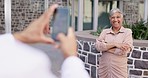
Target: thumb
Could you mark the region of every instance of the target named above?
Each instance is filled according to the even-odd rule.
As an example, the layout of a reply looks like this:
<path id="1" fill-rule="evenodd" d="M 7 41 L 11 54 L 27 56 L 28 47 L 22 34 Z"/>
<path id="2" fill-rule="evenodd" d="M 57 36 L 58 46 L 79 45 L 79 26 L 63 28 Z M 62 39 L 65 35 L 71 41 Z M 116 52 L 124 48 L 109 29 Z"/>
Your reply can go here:
<path id="1" fill-rule="evenodd" d="M 63 42 L 64 41 L 66 37 L 63 33 L 59 33 L 57 37 L 57 39 L 61 42 Z"/>

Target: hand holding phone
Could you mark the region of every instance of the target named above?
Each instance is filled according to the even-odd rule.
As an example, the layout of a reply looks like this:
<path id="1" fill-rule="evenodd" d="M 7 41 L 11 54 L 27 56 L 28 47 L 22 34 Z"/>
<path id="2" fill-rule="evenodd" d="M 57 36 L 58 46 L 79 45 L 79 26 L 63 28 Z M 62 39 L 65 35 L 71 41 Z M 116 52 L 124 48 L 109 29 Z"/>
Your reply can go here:
<path id="1" fill-rule="evenodd" d="M 55 11 L 53 16 L 52 25 L 52 37 L 55 41 L 59 41 L 57 39 L 57 35 L 60 33 L 65 33 L 63 34 L 67 35 L 68 27 L 69 29 L 69 8 L 65 7 L 58 7 Z"/>

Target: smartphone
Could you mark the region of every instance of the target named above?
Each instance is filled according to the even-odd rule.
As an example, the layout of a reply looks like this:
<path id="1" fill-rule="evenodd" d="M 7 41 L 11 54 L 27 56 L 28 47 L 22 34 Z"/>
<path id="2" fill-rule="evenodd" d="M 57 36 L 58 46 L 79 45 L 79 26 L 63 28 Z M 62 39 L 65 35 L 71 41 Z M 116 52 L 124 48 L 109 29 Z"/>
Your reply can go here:
<path id="1" fill-rule="evenodd" d="M 67 7 L 57 7 L 59 8 L 55 9 L 55 11 L 53 15 L 52 22 L 52 37 L 55 41 L 59 41 L 57 39 L 57 35 L 60 33 L 65 33 L 63 34 L 67 35 L 67 33 L 69 26 L 69 16 L 70 16 L 69 12 L 69 8 Z"/>

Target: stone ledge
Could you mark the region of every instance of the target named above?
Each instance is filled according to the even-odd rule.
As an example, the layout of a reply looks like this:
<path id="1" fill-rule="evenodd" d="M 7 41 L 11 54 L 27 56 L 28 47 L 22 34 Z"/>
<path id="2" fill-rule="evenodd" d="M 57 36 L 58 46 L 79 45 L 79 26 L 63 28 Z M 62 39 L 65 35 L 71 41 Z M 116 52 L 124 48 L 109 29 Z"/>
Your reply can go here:
<path id="1" fill-rule="evenodd" d="M 80 40 L 91 41 L 96 41 L 94 40 L 98 37 L 97 36 L 91 35 L 90 32 L 95 32 L 92 30 L 87 30 L 85 31 L 78 31 L 77 30 L 76 35 L 79 41 Z M 133 46 L 134 45 L 135 46 L 144 47 L 148 47 L 148 40 L 134 40 Z"/>

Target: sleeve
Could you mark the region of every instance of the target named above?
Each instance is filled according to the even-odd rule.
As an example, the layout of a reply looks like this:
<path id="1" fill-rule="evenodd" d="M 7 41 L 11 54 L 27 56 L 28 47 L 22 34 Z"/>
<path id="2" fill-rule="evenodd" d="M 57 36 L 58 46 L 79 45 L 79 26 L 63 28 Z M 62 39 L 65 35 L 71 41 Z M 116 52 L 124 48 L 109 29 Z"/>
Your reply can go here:
<path id="1" fill-rule="evenodd" d="M 105 30 L 103 30 L 100 35 L 96 40 L 96 45 L 95 46 L 98 51 L 106 51 L 107 49 L 105 41 Z"/>
<path id="2" fill-rule="evenodd" d="M 124 43 L 128 44 L 130 47 L 128 51 L 124 52 L 120 49 L 116 48 L 114 54 L 119 55 L 126 55 L 126 53 L 128 53 L 132 51 L 133 49 L 133 43 L 132 32 L 129 28 L 127 31 L 127 33 L 123 42 Z"/>
<path id="3" fill-rule="evenodd" d="M 126 35 L 125 39 L 123 43 L 127 43 L 130 47 L 130 49 L 127 53 L 132 51 L 133 49 L 133 42 L 132 33 L 131 29 L 128 29 L 127 33 L 128 32 Z"/>
<path id="4" fill-rule="evenodd" d="M 72 57 L 68 57 L 64 62 L 62 66 L 61 73 L 61 78 L 90 78 L 90 76 L 89 76 L 87 71 L 86 71 L 83 63 L 79 58 L 75 56 L 70 56 Z"/>
<path id="5" fill-rule="evenodd" d="M 106 51 L 107 50 L 106 43 L 102 41 L 100 41 L 96 39 L 96 49 L 99 51 Z"/>

